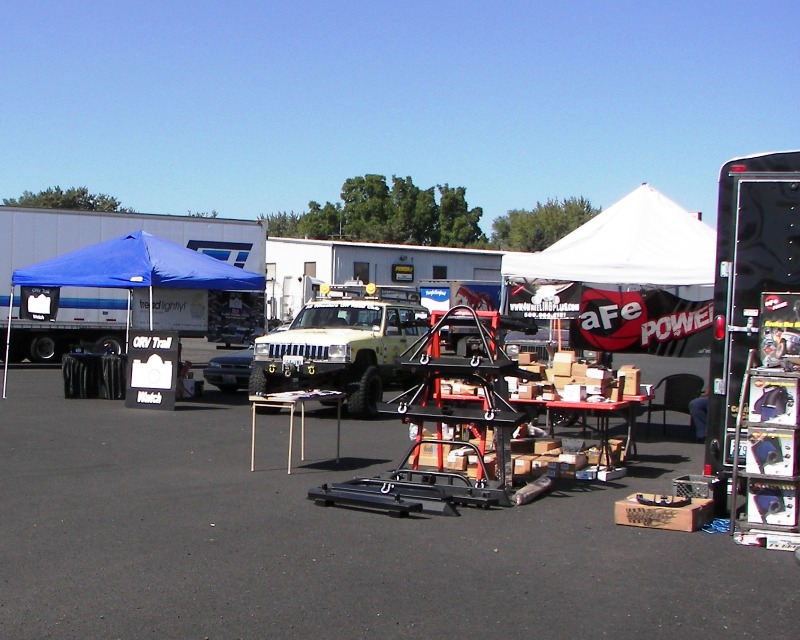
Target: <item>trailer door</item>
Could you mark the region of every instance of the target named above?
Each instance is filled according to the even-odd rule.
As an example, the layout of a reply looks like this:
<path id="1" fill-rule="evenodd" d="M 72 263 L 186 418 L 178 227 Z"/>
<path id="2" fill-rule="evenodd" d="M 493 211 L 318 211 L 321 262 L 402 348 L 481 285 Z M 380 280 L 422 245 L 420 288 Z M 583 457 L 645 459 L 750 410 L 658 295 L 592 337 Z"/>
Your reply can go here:
<path id="1" fill-rule="evenodd" d="M 750 349 L 758 349 L 760 324 L 759 311 L 762 291 L 800 291 L 800 190 L 798 186 L 798 174 L 743 174 L 736 179 L 734 218 L 735 239 L 732 264 L 720 264 L 720 271 L 728 273 L 727 307 L 726 312 L 727 324 L 723 379 L 714 381 L 715 393 L 724 392 L 726 412 L 725 466 L 732 465 L 732 442 L 741 396 L 741 386 Z"/>

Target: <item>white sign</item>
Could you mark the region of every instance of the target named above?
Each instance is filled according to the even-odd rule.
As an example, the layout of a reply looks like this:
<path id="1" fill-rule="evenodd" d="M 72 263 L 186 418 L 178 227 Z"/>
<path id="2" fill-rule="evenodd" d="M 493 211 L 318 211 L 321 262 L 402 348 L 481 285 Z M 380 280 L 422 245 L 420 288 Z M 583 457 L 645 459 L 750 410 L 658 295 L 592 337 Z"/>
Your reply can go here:
<path id="1" fill-rule="evenodd" d="M 161 288 L 153 288 L 153 330 L 160 330 L 207 331 L 208 317 L 208 294 L 207 290 Z M 149 291 L 146 287 L 134 290 L 132 306 L 132 327 L 136 329 L 150 329 L 150 302 Z"/>

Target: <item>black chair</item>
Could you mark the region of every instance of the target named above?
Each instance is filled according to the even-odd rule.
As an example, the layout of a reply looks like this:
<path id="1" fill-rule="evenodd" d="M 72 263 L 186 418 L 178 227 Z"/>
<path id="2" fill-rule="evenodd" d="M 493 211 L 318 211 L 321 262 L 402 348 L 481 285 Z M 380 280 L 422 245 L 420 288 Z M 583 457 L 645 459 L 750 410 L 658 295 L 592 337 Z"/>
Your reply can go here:
<path id="1" fill-rule="evenodd" d="M 647 415 L 648 434 L 651 422 L 652 411 L 662 411 L 663 434 L 666 434 L 666 412 L 671 411 L 685 414 L 690 416 L 690 426 L 691 424 L 691 415 L 689 409 L 690 401 L 701 396 L 705 383 L 703 378 L 694 374 L 672 374 L 661 379 L 653 389 L 653 398 L 661 398 L 661 402 L 654 402 L 652 397 L 648 402 Z M 663 390 L 659 394 L 659 388 Z"/>

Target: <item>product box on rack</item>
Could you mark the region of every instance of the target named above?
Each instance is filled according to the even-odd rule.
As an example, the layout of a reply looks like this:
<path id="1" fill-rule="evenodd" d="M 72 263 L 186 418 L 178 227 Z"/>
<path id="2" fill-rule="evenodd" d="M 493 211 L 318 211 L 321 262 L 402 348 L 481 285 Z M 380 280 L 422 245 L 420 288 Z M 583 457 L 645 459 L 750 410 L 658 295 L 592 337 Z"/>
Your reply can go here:
<path id="1" fill-rule="evenodd" d="M 687 499 L 674 496 L 662 496 L 658 494 L 631 494 L 627 498 L 615 502 L 614 515 L 615 523 L 621 525 L 690 532 L 698 530 L 713 519 L 713 499 L 690 498 L 691 502 L 684 506 L 674 507 L 669 505 L 673 503 L 677 504 Z M 646 501 L 654 504 L 642 504 L 637 496 L 641 496 Z"/>
<path id="2" fill-rule="evenodd" d="M 759 373 L 751 376 L 749 395 L 749 421 L 754 422 L 790 425 L 797 425 L 798 385 L 798 378 L 770 375 L 763 375 Z"/>
<path id="3" fill-rule="evenodd" d="M 768 481 L 749 479 L 747 487 L 747 519 L 748 523 L 788 526 L 792 527 L 798 525 L 797 508 L 797 483 L 791 482 Z"/>
<path id="4" fill-rule="evenodd" d="M 765 475 L 786 476 L 795 476 L 798 472 L 798 431 L 779 427 L 749 426 L 745 454 L 746 472 Z"/>

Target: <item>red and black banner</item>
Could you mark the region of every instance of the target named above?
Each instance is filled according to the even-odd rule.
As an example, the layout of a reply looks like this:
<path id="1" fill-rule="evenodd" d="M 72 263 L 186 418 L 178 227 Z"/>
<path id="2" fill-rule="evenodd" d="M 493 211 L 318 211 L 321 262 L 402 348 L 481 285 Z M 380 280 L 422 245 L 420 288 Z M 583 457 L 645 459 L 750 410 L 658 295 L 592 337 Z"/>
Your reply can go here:
<path id="1" fill-rule="evenodd" d="M 521 282 L 509 284 L 509 313 L 512 317 L 531 318 L 538 320 L 562 319 L 569 320 L 571 348 L 611 352 L 641 353 L 665 356 L 696 357 L 708 355 L 712 338 L 713 301 L 687 301 L 663 290 L 655 289 L 632 291 L 610 291 L 587 287 L 578 283 L 563 283 L 534 287 L 529 283 Z"/>

